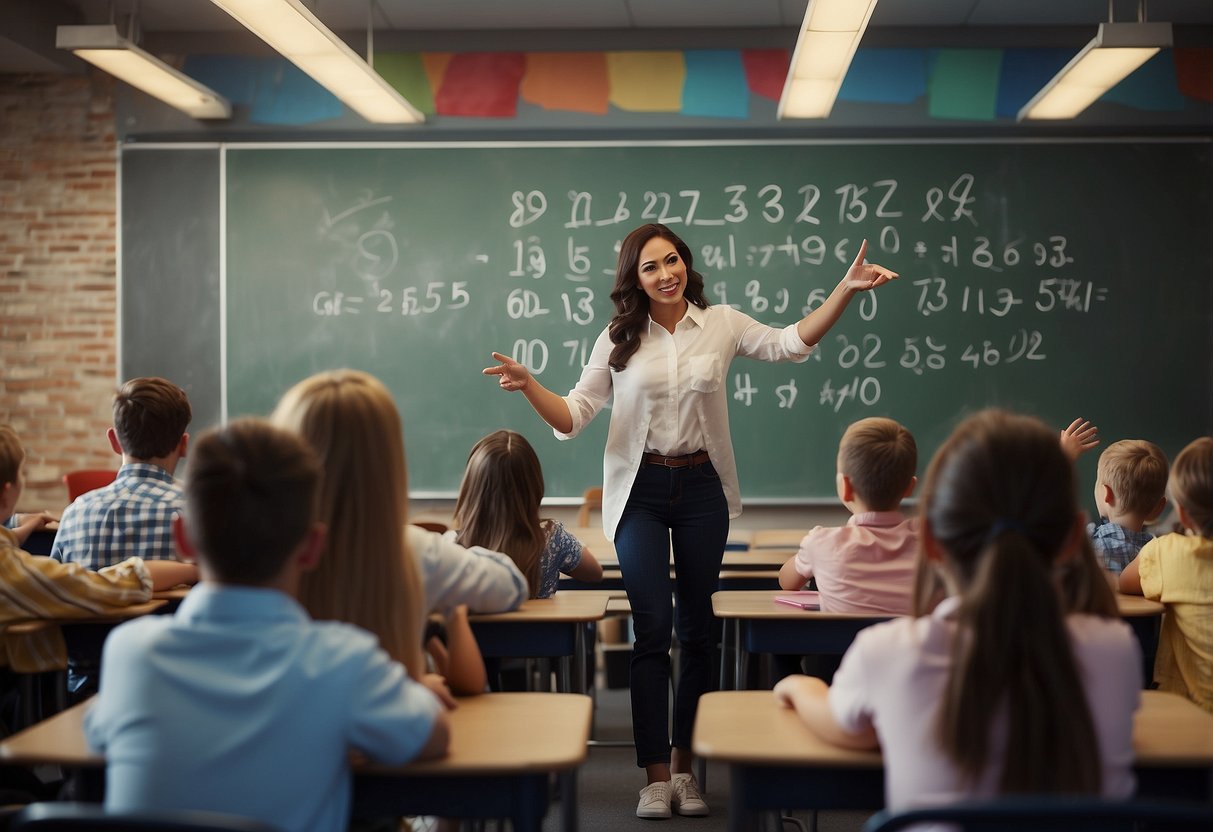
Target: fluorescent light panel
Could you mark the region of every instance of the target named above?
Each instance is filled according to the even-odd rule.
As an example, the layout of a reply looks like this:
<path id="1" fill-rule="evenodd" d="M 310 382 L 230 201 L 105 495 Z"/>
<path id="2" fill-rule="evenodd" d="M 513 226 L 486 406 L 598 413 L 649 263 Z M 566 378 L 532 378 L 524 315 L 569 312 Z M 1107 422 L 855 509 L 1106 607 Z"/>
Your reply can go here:
<path id="1" fill-rule="evenodd" d="M 231 105 L 217 93 L 166 64 L 119 35 L 114 25 L 88 25 L 83 26 L 58 26 L 56 36 L 57 48 L 68 49 L 79 57 L 132 86 L 196 118 L 203 119 L 230 119 Z"/>
<path id="2" fill-rule="evenodd" d="M 792 60 L 790 71 L 778 107 L 778 118 L 825 118 L 829 115 L 851 61 L 869 21 L 877 0 L 810 0 Z"/>
<path id="3" fill-rule="evenodd" d="M 1171 46 L 1171 25 L 1167 23 L 1105 23 L 1100 25 L 1097 35 L 1018 112 L 1018 120 L 1033 119 L 1069 119 L 1075 117 L 1165 47 Z"/>
<path id="4" fill-rule="evenodd" d="M 211 0 L 367 120 L 376 123 L 417 123 L 425 121 L 424 115 L 411 105 L 366 62 L 297 0 Z"/>

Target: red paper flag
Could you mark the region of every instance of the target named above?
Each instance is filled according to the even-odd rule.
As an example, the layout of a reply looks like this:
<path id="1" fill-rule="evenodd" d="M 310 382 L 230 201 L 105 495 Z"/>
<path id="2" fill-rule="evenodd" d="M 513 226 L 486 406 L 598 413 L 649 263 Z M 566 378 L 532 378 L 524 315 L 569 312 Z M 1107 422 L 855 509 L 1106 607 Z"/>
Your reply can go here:
<path id="1" fill-rule="evenodd" d="M 789 69 L 790 57 L 788 50 L 782 49 L 744 49 L 742 53 L 742 60 L 750 93 L 776 101 L 780 99 Z"/>
<path id="2" fill-rule="evenodd" d="M 463 53 L 454 56 L 447 67 L 435 102 L 438 114 L 444 116 L 497 117 L 512 118 L 516 114 L 519 85 L 525 71 L 525 57 L 523 53 Z"/>

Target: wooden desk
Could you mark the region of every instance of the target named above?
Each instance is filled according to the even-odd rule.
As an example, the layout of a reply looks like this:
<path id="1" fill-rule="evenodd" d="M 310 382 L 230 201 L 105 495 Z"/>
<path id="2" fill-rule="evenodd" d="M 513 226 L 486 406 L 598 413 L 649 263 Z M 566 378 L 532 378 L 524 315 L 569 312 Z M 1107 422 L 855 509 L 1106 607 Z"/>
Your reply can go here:
<path id="1" fill-rule="evenodd" d="M 591 700 L 583 695 L 542 693 L 498 693 L 460 699 L 458 708 L 447 713 L 451 723 L 451 745 L 446 758 L 395 767 L 355 760 L 353 806 L 363 815 L 436 815 L 450 817 L 511 818 L 514 829 L 539 831 L 549 802 L 548 775 L 562 772 L 564 830 L 576 830 L 576 769 L 586 758 L 591 716 Z M 102 800 L 104 758 L 88 750 L 81 725 L 91 699 L 0 742 L 0 760 L 25 766 L 51 763 L 92 772 L 84 781 L 89 791 L 85 799 Z"/>
<path id="2" fill-rule="evenodd" d="M 52 618 L 29 619 L 13 622 L 3 627 L 5 634 L 21 635 L 39 632 L 49 628 L 69 625 L 88 624 L 115 624 L 156 612 L 166 605 L 167 601 L 159 598 L 154 598 L 148 601 L 120 608 L 109 614 L 66 619 Z"/>
<path id="3" fill-rule="evenodd" d="M 857 633 L 866 627 L 893 617 L 884 615 L 850 614 L 800 610 L 775 603 L 773 598 L 788 593 L 777 590 L 760 591 L 723 591 L 713 594 L 713 612 L 719 618 L 733 620 L 733 644 L 737 646 L 734 664 L 734 686 L 738 687 L 745 676 L 748 654 L 842 655 Z M 1147 663 L 1147 679 L 1157 641 L 1158 624 L 1165 605 L 1142 598 L 1118 593 L 1116 597 L 1120 612 L 1137 636 Z"/>
<path id="4" fill-rule="evenodd" d="M 731 777 L 729 829 L 741 832 L 751 811 L 784 809 L 878 809 L 884 806 L 884 778 L 881 753 L 852 751 L 828 745 L 811 732 L 791 709 L 782 707 L 770 691 L 729 691 L 706 693 L 700 700 L 692 743 L 694 754 L 729 764 Z M 1136 716 L 1134 738 L 1139 797 L 1209 801 L 1213 794 L 1213 717 L 1182 697 L 1157 691 L 1144 691 L 1142 706 Z"/>
<path id="5" fill-rule="evenodd" d="M 794 550 L 798 548 L 804 536 L 809 532 L 810 528 L 777 529 L 754 530 L 750 543 L 750 549 L 763 548 L 789 548 Z"/>
<path id="6" fill-rule="evenodd" d="M 515 657 L 530 658 L 558 658 L 561 663 L 561 684 L 563 690 L 584 691 L 588 647 L 586 637 L 587 626 L 605 617 L 607 605 L 612 593 L 605 590 L 582 590 L 573 592 L 558 592 L 548 599 L 529 599 L 512 612 L 469 615 L 469 621 L 483 656 L 495 658 Z M 574 667 L 568 667 L 571 659 Z"/>
<path id="7" fill-rule="evenodd" d="M 792 594 L 781 590 L 753 590 L 749 591 L 723 591 L 712 594 L 713 612 L 718 618 L 732 621 L 734 656 L 733 687 L 740 688 L 747 677 L 749 655 L 758 653 L 802 655 L 842 655 L 860 630 L 875 623 L 888 620 L 893 616 L 857 614 L 843 614 L 801 610 L 775 603 L 774 597 Z M 722 657 L 722 688 L 725 684 L 724 671 L 725 662 Z"/>

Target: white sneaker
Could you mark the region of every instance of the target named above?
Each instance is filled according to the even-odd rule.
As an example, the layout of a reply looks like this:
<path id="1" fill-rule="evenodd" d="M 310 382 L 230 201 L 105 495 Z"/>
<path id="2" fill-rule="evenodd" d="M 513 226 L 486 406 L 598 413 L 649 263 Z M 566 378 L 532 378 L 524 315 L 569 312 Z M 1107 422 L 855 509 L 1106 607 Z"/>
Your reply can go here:
<path id="1" fill-rule="evenodd" d="M 676 773 L 672 775 L 671 788 L 672 793 L 671 802 L 679 815 L 695 817 L 708 816 L 709 808 L 701 796 L 696 782 L 693 775 L 688 773 Z"/>
<path id="2" fill-rule="evenodd" d="M 637 817 L 648 819 L 667 819 L 671 817 L 671 783 L 667 781 L 659 781 L 649 784 L 640 791 L 640 798 L 636 813 Z"/>

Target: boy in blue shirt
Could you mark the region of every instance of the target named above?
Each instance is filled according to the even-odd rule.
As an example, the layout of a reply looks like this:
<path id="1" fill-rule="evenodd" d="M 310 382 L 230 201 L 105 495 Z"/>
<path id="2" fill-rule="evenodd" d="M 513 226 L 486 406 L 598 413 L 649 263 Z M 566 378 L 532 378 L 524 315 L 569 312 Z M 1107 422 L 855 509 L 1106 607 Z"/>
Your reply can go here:
<path id="1" fill-rule="evenodd" d="M 315 520 L 320 469 L 313 452 L 298 436 L 250 418 L 209 433 L 197 441 L 185 490 L 185 514 L 174 521 L 174 534 L 183 558 L 197 561 L 204 582 L 193 589 L 173 617 L 151 616 L 116 628 L 105 645 L 98 702 L 86 716 L 85 729 L 90 745 L 107 755 L 106 806 L 115 810 L 198 809 L 253 817 L 285 830 L 336 832 L 347 828 L 352 787 L 347 754 L 352 748 L 389 765 L 445 754 L 449 728 L 441 702 L 380 649 L 374 636 L 346 623 L 312 621 L 294 598 L 301 574 L 317 565 L 325 531 Z"/>

